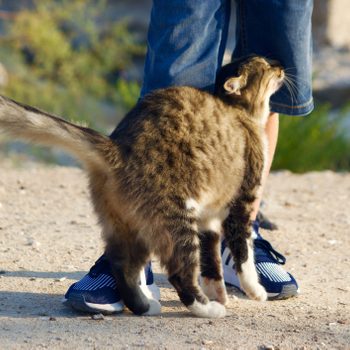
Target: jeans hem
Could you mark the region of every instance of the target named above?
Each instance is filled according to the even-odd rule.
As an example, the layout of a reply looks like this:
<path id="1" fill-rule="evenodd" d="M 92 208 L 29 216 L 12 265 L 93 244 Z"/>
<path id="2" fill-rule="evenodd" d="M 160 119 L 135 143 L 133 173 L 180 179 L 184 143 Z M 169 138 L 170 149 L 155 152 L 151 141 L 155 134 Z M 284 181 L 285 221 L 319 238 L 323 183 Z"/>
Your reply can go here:
<path id="1" fill-rule="evenodd" d="M 271 111 L 276 113 L 283 114 L 291 116 L 305 116 L 309 114 L 313 111 L 314 107 L 314 101 L 312 98 L 310 101 L 305 104 L 296 106 L 290 106 L 282 104 L 271 102 L 270 105 Z"/>

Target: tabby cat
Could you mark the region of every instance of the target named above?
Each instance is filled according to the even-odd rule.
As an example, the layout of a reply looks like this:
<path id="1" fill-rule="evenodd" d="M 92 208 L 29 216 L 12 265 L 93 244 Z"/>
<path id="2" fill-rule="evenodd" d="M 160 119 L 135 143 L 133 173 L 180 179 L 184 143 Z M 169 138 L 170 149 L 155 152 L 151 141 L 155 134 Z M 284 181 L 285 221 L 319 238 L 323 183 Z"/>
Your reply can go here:
<path id="1" fill-rule="evenodd" d="M 109 137 L 88 128 L 78 126 L 47 113 L 0 96 L 0 131 L 16 138 L 46 145 L 58 146 L 73 154 L 82 161 L 88 174 L 92 201 L 102 227 L 108 258 L 125 304 L 134 313 L 142 316 L 160 313 L 160 303 L 143 295 L 139 285 L 139 272 L 153 254 L 159 258 L 182 302 L 198 317 L 224 317 L 227 297 L 222 275 L 220 252 L 220 235 L 223 234 L 232 252 L 242 288 L 250 298 L 263 301 L 268 296 L 259 282 L 253 259 L 250 215 L 253 203 L 259 190 L 267 145 L 264 134 L 264 127 L 269 114 L 269 97 L 283 84 L 284 72 L 278 64 L 260 57 L 250 57 L 225 66 L 218 78 L 216 96 L 191 87 L 172 87 L 155 91 L 144 97 L 126 116 Z M 200 271 L 202 288 L 198 283 Z"/>

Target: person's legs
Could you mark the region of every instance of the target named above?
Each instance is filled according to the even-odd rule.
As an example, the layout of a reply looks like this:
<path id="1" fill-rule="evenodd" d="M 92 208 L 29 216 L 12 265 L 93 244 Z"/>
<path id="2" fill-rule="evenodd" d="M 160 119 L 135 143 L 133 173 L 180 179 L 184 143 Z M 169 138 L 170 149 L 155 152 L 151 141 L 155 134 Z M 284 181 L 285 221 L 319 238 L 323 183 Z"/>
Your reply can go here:
<path id="1" fill-rule="evenodd" d="M 313 6 L 313 0 L 296 1 L 292 0 L 236 0 L 237 8 L 237 24 L 236 29 L 237 43 L 233 53 L 233 59 L 254 53 L 280 62 L 284 68 L 287 76 L 292 80 L 292 91 L 288 89 L 286 84 L 275 94 L 271 98 L 271 110 L 277 113 L 289 115 L 300 116 L 309 114 L 313 108 L 311 77 L 312 73 L 312 47 L 311 18 Z"/>
<path id="2" fill-rule="evenodd" d="M 148 34 L 148 42 L 143 84 L 140 97 L 156 89 L 172 86 L 191 86 L 213 92 L 217 71 L 221 66 L 227 39 L 230 10 L 230 0 L 213 0 L 209 1 L 195 0 L 173 0 L 169 1 L 159 0 L 154 0 Z"/>
<path id="3" fill-rule="evenodd" d="M 154 0 L 149 28 L 147 53 L 141 97 L 158 88 L 177 85 L 190 85 L 213 92 L 217 70 L 221 67 L 227 36 L 230 7 L 230 0 L 213 0 L 209 1 L 195 0 Z M 119 312 L 123 310 L 123 303 L 118 292 L 118 283 L 112 275 L 108 261 L 102 256 L 88 274 L 70 287 L 65 296 L 64 302 L 75 309 L 91 312 L 102 312 L 106 313 Z M 159 299 L 159 290 L 153 282 L 153 276 L 150 263 L 141 274 L 141 287 L 145 293 L 150 292 L 154 298 Z"/>
<path id="4" fill-rule="evenodd" d="M 259 208 L 264 187 L 270 170 L 278 139 L 279 113 L 300 116 L 310 113 L 313 108 L 313 103 L 311 91 L 311 26 L 312 0 L 299 1 L 289 0 L 270 1 L 256 0 L 237 0 L 237 44 L 232 57 L 237 58 L 254 53 L 268 58 L 277 59 L 284 67 L 288 77 L 293 81 L 288 83 L 271 98 L 271 108 L 272 112 L 266 126 L 266 134 L 268 142 L 268 157 L 262 180 L 262 189 L 260 196 L 256 199 L 251 219 L 255 220 Z M 255 237 L 254 243 L 255 261 L 261 284 L 265 287 L 270 299 L 279 299 L 291 297 L 298 293 L 298 286 L 294 278 L 279 265 L 285 263 L 285 258 L 272 248 L 271 244 L 262 238 L 258 231 L 259 225 L 255 221 L 253 233 Z M 235 286 L 240 287 L 233 260 L 224 241 L 222 246 L 224 277 L 226 282 Z"/>
<path id="5" fill-rule="evenodd" d="M 145 68 L 145 77 L 141 97 L 155 89 L 172 85 L 190 85 L 213 92 L 216 73 L 222 62 L 227 33 L 229 16 L 229 0 L 219 0 L 204 2 L 200 0 L 176 0 L 170 1 L 154 0 L 150 26 L 147 58 Z M 309 80 L 311 75 L 310 62 L 311 15 L 312 1 L 299 2 L 292 0 L 269 1 L 257 0 L 238 1 L 238 43 L 233 56 L 238 57 L 254 53 L 277 59 L 287 68 L 287 73 L 295 75 L 295 83 L 298 91 L 293 91 L 291 100 L 288 90 L 283 90 L 272 98 L 271 108 L 274 112 L 295 115 L 303 115 L 309 113 L 313 107 Z M 262 239 L 258 232 L 258 226 L 254 224 L 255 240 L 255 256 L 261 284 L 266 288 L 270 298 L 278 299 L 296 295 L 297 285 L 292 276 L 284 271 L 278 264 L 285 262 L 284 257 L 274 250 L 266 240 Z M 81 295 L 92 285 L 95 291 L 94 302 L 98 304 L 104 296 L 103 283 L 95 284 L 85 284 L 86 275 L 78 284 L 84 288 L 74 290 L 73 285 L 66 295 L 66 300 L 70 302 L 70 296 L 80 297 L 78 306 L 82 306 L 87 311 L 97 311 L 88 307 Z M 267 125 L 267 134 L 270 142 L 269 155 L 269 164 L 271 163 L 277 139 L 278 115 L 272 115 Z M 225 281 L 236 286 L 233 262 L 223 242 L 222 249 Z M 153 285 L 153 275 L 150 270 L 146 271 L 147 285 Z M 117 299 L 117 284 L 112 284 L 115 291 L 113 301 Z M 104 312 L 105 304 L 97 310 Z M 141 280 L 145 280 L 145 275 L 141 272 Z M 260 198 L 255 205 L 257 209 Z M 268 171 L 263 175 L 266 179 Z"/>

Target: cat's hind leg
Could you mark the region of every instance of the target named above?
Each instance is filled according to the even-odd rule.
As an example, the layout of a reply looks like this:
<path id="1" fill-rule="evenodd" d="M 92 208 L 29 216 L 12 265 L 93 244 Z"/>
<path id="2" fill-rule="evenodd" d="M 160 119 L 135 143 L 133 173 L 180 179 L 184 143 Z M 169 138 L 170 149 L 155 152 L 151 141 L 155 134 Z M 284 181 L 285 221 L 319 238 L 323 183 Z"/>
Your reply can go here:
<path id="1" fill-rule="evenodd" d="M 118 284 L 118 289 L 125 305 L 136 315 L 158 315 L 161 311 L 161 307 L 158 301 L 145 295 L 140 287 L 140 272 L 149 260 L 150 254 L 145 244 L 141 241 L 132 240 L 132 241 L 121 240 L 115 237 L 110 237 L 106 241 L 106 254 L 109 259 L 112 270 Z"/>
<path id="2" fill-rule="evenodd" d="M 224 305 L 227 303 L 227 297 L 226 288 L 223 279 L 223 274 L 222 270 L 220 246 L 221 241 L 220 234 L 210 230 L 200 232 L 200 247 L 201 253 L 200 257 L 201 273 L 201 286 L 204 292 L 210 300 L 216 300 Z"/>
<path id="3" fill-rule="evenodd" d="M 216 318 L 225 316 L 226 312 L 225 307 L 221 304 L 215 301 L 209 301 L 207 297 L 202 291 L 198 283 L 200 259 L 199 253 L 200 245 L 197 230 L 193 229 L 192 225 L 184 223 L 178 223 L 175 227 L 169 230 L 174 238 L 174 243 L 172 255 L 165 264 L 169 275 L 169 280 L 176 290 L 181 300 L 193 314 L 199 317 Z"/>

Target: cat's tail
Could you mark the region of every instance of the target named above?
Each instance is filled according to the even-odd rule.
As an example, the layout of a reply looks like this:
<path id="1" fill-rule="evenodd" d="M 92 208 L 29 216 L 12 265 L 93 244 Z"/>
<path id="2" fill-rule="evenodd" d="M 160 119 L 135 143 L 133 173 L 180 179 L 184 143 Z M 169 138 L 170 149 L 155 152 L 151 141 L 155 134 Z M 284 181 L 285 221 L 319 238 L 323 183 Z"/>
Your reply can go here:
<path id="1" fill-rule="evenodd" d="M 78 158 L 85 166 L 92 167 L 105 167 L 105 159 L 103 155 L 103 149 L 112 142 L 109 138 L 91 129 L 79 126 L 40 110 L 17 102 L 5 97 L 0 96 L 0 133 L 6 134 L 15 139 L 31 142 L 48 146 L 57 146 L 67 151 Z"/>

